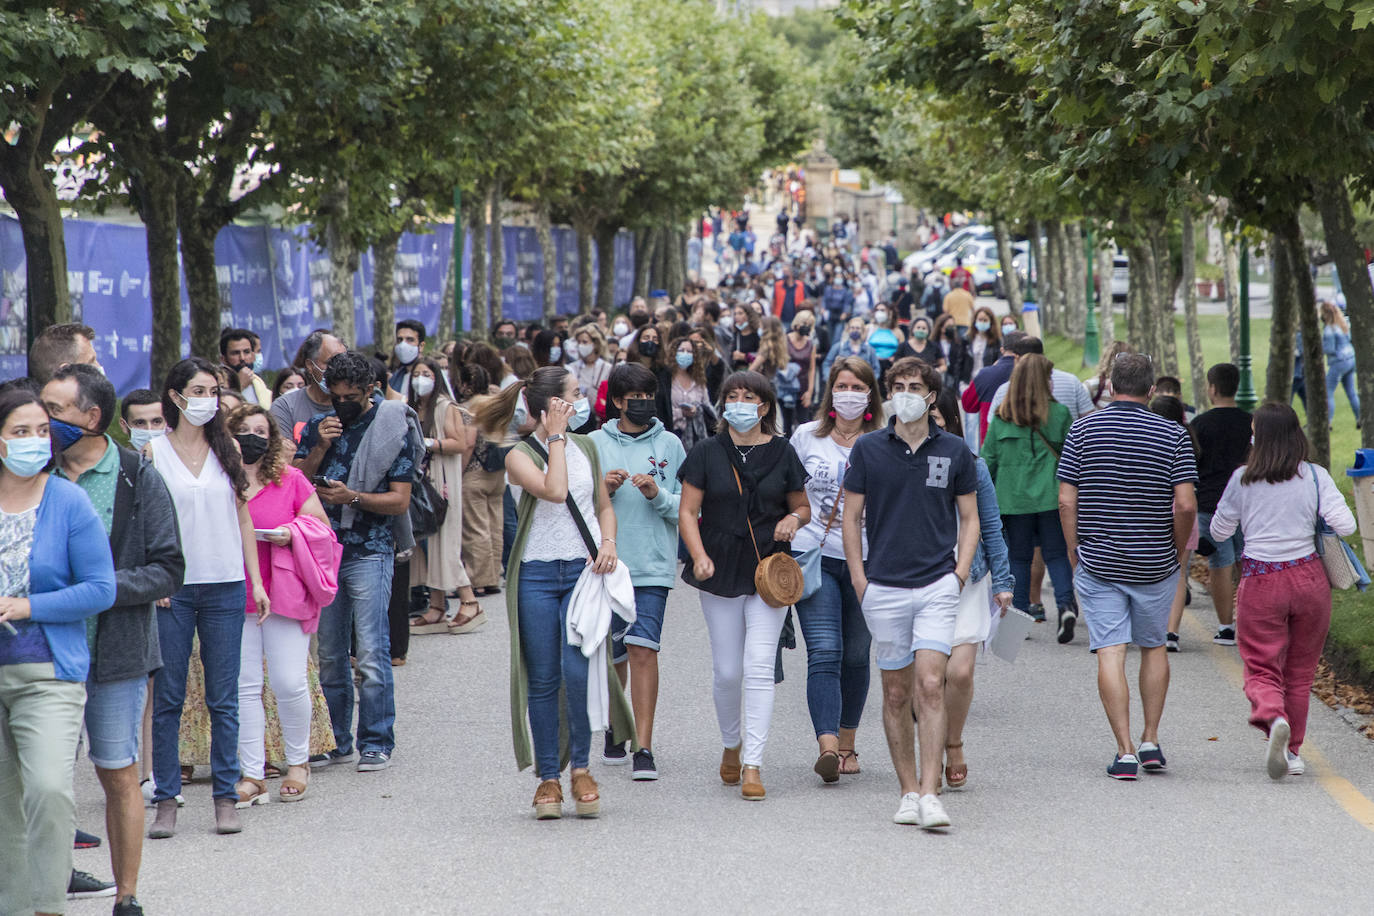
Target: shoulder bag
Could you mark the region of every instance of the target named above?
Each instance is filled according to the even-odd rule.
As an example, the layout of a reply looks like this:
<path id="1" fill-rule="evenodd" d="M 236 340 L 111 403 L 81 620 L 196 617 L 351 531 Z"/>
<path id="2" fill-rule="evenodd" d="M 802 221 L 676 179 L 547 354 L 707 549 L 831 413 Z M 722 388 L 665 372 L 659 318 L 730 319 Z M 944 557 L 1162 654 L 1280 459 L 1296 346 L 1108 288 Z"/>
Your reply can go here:
<path id="1" fill-rule="evenodd" d="M 818 591 L 822 583 L 822 550 L 837 514 L 838 509 L 843 497 L 843 486 L 841 485 L 819 543 L 816 547 L 803 552 L 795 558 L 803 573 L 804 587 L 799 600 L 803 600 L 812 596 Z"/>
<path id="2" fill-rule="evenodd" d="M 1346 590 L 1353 586 L 1364 592 L 1370 583 L 1370 579 L 1351 546 L 1327 526 L 1322 517 L 1320 509 L 1320 487 L 1315 468 L 1310 465 L 1317 495 L 1317 508 L 1314 526 L 1314 547 L 1321 559 L 1329 582 L 1333 589 Z"/>
<path id="3" fill-rule="evenodd" d="M 422 460 L 416 462 L 412 480 L 411 499 L 408 511 L 414 540 L 419 541 L 433 536 L 438 533 L 446 518 L 448 509 L 448 499 L 428 478 L 429 457 L 425 456 Z M 441 464 L 441 472 L 444 476 L 446 490 L 446 473 Z M 421 436 L 420 448 L 423 455 L 423 436 Z M 412 432 L 408 423 L 407 436 Z M 436 431 L 442 433 L 442 429 Z"/>
<path id="4" fill-rule="evenodd" d="M 746 504 L 745 521 L 758 563 L 754 577 L 756 591 L 766 604 L 775 608 L 782 608 L 795 604 L 802 597 L 804 586 L 802 570 L 796 560 L 787 552 L 775 553 L 766 558 L 761 558 Z M 740 497 L 744 496 L 738 470 L 731 464 Z"/>

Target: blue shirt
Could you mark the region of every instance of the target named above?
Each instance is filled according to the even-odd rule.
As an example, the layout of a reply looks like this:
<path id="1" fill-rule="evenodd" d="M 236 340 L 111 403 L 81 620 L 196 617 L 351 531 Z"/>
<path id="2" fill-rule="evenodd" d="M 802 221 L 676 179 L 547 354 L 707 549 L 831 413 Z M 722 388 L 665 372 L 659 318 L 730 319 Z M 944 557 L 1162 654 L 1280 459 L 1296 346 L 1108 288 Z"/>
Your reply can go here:
<path id="1" fill-rule="evenodd" d="M 914 450 L 896 434 L 894 418 L 887 427 L 861 436 L 854 444 L 844 485 L 847 491 L 865 496 L 864 507 L 869 549 L 866 570 L 870 582 L 892 587 L 921 588 L 954 571 L 959 523 L 955 497 L 977 492 L 978 477 L 974 456 L 963 439 L 931 425 L 929 437 Z"/>
<path id="2" fill-rule="evenodd" d="M 345 558 L 350 558 L 394 553 L 395 547 L 393 528 L 395 517 L 364 511 L 359 508 L 350 527 L 342 528 L 343 505 L 324 504 L 324 510 L 339 538 Z M 376 402 L 373 406 L 344 431 L 327 450 L 319 466 L 318 473 L 332 480 L 347 481 L 353 458 L 376 415 Z M 392 482 L 412 483 L 417 460 L 411 441 L 406 437 L 395 460 L 375 492 L 387 492 Z M 302 435 L 296 454 L 297 459 L 307 456 L 319 439 L 318 426 L 323 419 L 334 415 L 332 411 L 312 418 Z"/>

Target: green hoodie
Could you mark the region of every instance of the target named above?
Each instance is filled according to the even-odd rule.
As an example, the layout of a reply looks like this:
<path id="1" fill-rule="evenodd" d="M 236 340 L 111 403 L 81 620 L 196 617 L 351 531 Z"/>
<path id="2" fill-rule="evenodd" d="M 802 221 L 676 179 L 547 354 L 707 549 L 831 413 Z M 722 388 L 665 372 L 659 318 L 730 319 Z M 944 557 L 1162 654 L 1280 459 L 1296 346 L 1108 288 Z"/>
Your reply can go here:
<path id="1" fill-rule="evenodd" d="M 635 587 L 655 586 L 672 587 L 676 581 L 678 538 L 678 515 L 681 485 L 677 475 L 685 459 L 685 451 L 679 439 L 656 418 L 648 429 L 637 437 L 619 431 L 619 420 L 611 420 L 589 436 L 595 445 L 603 471 L 624 470 L 631 475 L 646 474 L 653 477 L 658 486 L 656 497 L 648 499 L 628 480 L 613 493 L 612 502 L 616 516 L 618 557 L 627 564 Z"/>

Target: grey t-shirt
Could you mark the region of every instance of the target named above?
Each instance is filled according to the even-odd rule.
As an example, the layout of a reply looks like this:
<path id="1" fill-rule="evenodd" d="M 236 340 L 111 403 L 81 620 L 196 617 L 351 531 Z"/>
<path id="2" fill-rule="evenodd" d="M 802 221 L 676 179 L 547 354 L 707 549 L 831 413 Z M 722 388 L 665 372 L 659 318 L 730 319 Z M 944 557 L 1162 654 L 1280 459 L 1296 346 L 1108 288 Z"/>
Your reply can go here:
<path id="1" fill-rule="evenodd" d="M 286 393 L 274 400 L 269 410 L 270 415 L 276 423 L 282 436 L 290 441 L 298 443 L 302 433 L 309 421 L 319 414 L 330 412 L 332 408 L 328 406 L 320 406 L 310 399 L 305 388 L 300 388 Z"/>

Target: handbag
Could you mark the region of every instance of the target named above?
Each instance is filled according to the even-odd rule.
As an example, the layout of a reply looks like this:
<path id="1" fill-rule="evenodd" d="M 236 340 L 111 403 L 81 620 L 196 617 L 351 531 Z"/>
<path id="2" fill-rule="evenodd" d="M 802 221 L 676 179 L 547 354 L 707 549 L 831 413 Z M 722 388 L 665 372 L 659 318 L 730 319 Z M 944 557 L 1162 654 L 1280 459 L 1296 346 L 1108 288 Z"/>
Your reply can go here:
<path id="1" fill-rule="evenodd" d="M 802 570 L 796 560 L 787 552 L 775 553 L 766 558 L 760 556 L 752 524 L 746 509 L 746 524 L 758 563 L 754 577 L 756 591 L 766 604 L 774 608 L 783 608 L 794 604 L 801 598 L 804 586 Z M 738 471 L 732 466 L 740 497 L 744 496 Z"/>
<path id="2" fill-rule="evenodd" d="M 448 501 L 439 491 L 429 479 L 427 473 L 418 470 L 413 477 L 409 513 L 414 539 L 418 541 L 435 535 L 441 528 L 448 512 Z"/>
<path id="3" fill-rule="evenodd" d="M 1370 585 L 1370 579 L 1351 546 L 1325 523 L 1320 511 L 1320 488 L 1314 466 L 1311 470 L 1317 495 L 1317 508 L 1314 529 L 1314 547 L 1320 557 L 1331 587 L 1340 590 L 1346 590 L 1354 586 L 1363 591 Z"/>
<path id="4" fill-rule="evenodd" d="M 818 545 L 799 554 L 796 559 L 803 573 L 804 586 L 800 601 L 812 596 L 819 590 L 822 580 L 822 549 L 832 525 L 843 497 L 843 487 L 841 487 L 828 519 L 822 536 Z"/>

